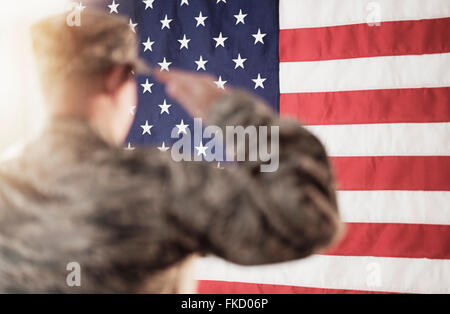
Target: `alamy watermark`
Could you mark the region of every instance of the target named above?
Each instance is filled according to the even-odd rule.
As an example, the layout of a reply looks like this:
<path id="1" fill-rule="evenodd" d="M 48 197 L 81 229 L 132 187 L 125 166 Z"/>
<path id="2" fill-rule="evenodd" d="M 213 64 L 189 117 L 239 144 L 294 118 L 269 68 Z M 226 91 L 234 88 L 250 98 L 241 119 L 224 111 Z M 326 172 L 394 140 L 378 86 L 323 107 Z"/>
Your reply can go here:
<path id="1" fill-rule="evenodd" d="M 80 287 L 81 285 L 81 267 L 79 263 L 75 262 L 71 262 L 67 264 L 66 269 L 69 272 L 66 277 L 66 282 L 67 286 L 72 287 Z"/>
<path id="2" fill-rule="evenodd" d="M 274 172 L 278 170 L 279 164 L 279 126 L 227 126 L 223 129 L 218 126 L 210 125 L 204 128 L 201 118 L 194 118 L 193 135 L 187 125 L 183 122 L 172 129 L 171 138 L 178 139 L 170 149 L 172 159 L 177 162 L 184 161 L 231 162 L 260 162 L 260 172 Z M 192 140 L 194 143 L 195 150 L 192 149 Z"/>
<path id="3" fill-rule="evenodd" d="M 366 6 L 366 10 L 368 13 L 366 20 L 368 26 L 380 26 L 381 24 L 381 7 L 380 3 L 376 1 L 371 1 L 373 2 L 369 2 Z"/>
<path id="4" fill-rule="evenodd" d="M 82 11 L 87 7 L 83 6 L 82 2 L 70 2 L 68 5 L 67 11 L 69 11 L 69 12 L 66 18 L 66 22 L 69 27 L 80 27 L 81 25 L 81 19 Z"/>
<path id="5" fill-rule="evenodd" d="M 367 287 L 372 288 L 380 288 L 382 285 L 381 267 L 379 263 L 373 262 L 368 264 L 367 264 L 366 268 L 367 274 L 366 279 L 366 283 Z"/>

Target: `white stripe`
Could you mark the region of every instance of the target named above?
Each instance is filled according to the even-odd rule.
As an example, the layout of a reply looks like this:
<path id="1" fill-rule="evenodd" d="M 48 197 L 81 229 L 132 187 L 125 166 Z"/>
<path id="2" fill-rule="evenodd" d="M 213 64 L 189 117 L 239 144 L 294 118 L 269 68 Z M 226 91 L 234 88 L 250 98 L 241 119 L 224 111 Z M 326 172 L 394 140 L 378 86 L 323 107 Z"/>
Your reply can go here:
<path id="1" fill-rule="evenodd" d="M 365 23 L 369 22 L 371 17 L 376 16 L 377 20 L 384 21 L 411 20 L 427 19 L 449 17 L 450 15 L 450 1 L 446 0 L 350 0 L 280 0 L 280 29 L 319 27 Z"/>
<path id="2" fill-rule="evenodd" d="M 338 191 L 339 208 L 341 218 L 344 222 L 355 223 L 392 223 L 425 224 L 450 225 L 450 192 L 436 191 Z"/>
<path id="3" fill-rule="evenodd" d="M 441 156 L 450 156 L 450 123 L 396 123 L 392 124 L 366 124 L 306 126 L 307 129 L 317 136 L 324 143 L 327 148 L 328 152 L 331 156 Z"/>
<path id="4" fill-rule="evenodd" d="M 209 257 L 198 260 L 196 264 L 196 279 L 267 284 L 298 286 L 320 288 L 394 292 L 413 293 L 450 293 L 450 260 L 438 260 L 403 258 L 330 256 L 315 255 L 303 260 L 279 264 L 247 267 L 228 263 L 215 257 Z"/>
<path id="5" fill-rule="evenodd" d="M 441 54 L 413 55 L 361 58 L 304 62 L 280 62 L 280 93 L 319 92 L 356 90 L 379 89 L 434 87 L 441 87 L 450 86 L 450 52 Z"/>

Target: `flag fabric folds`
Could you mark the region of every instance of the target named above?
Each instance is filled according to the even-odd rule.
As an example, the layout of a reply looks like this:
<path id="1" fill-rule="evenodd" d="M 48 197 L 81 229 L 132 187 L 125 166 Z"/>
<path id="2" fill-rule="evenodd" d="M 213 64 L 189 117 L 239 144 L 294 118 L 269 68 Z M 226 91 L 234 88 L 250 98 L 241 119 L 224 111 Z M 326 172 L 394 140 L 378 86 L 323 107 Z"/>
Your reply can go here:
<path id="1" fill-rule="evenodd" d="M 450 70 L 450 2 L 446 0 L 384 0 L 372 1 L 350 0 L 251 0 L 247 1 L 227 0 L 107 1 L 101 5 L 112 14 L 125 13 L 130 16 L 130 31 L 136 31 L 140 37 L 142 55 L 159 70 L 177 68 L 215 75 L 217 87 L 239 87 L 257 93 L 282 115 L 296 119 L 321 138 L 328 148 L 337 175 L 341 215 L 347 226 L 347 232 L 342 241 L 329 251 L 303 260 L 276 265 L 245 267 L 230 264 L 214 257 L 203 258 L 196 267 L 200 293 L 450 293 Z M 170 130 L 182 121 L 192 126 L 192 119 L 171 99 L 164 93 L 164 88 L 150 77 L 139 77 L 139 104 L 137 112 L 129 111 L 137 116 L 128 139 L 129 145 L 171 145 Z M 143 132 L 142 125 L 152 125 L 151 132 Z M 119 4 L 115 11 L 113 4 Z"/>

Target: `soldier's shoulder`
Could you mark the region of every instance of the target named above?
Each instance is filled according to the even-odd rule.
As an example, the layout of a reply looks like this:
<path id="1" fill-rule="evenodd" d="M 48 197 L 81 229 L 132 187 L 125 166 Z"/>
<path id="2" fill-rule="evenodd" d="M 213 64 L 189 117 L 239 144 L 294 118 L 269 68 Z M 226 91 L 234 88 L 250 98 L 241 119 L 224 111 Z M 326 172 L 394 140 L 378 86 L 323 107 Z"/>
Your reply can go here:
<path id="1" fill-rule="evenodd" d="M 132 169 L 150 170 L 156 168 L 170 166 L 172 159 L 171 161 L 170 155 L 167 155 L 168 152 L 161 152 L 155 147 L 128 146 L 124 148 L 114 150 L 109 153 L 110 162 L 115 165 Z"/>

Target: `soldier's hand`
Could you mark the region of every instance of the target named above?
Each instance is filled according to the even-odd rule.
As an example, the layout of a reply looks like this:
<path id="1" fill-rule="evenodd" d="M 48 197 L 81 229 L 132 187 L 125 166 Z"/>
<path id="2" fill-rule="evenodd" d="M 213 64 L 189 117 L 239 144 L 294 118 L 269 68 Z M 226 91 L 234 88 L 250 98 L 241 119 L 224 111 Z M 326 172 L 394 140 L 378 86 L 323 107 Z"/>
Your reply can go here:
<path id="1" fill-rule="evenodd" d="M 217 87 L 212 76 L 204 74 L 197 74 L 175 70 L 171 70 L 170 72 L 164 71 L 155 73 L 154 75 L 156 79 L 162 83 L 166 84 L 166 91 L 168 95 L 176 100 L 194 117 L 205 118 L 210 108 L 213 104 L 228 92 Z"/>

